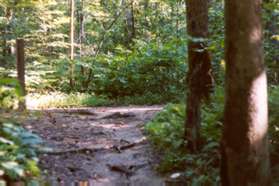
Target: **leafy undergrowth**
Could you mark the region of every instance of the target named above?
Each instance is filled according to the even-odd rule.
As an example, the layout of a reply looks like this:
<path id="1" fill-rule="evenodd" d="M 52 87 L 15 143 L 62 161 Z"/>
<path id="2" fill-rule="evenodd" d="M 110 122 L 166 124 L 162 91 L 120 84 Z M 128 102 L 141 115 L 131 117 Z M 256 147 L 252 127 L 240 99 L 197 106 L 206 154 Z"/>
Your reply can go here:
<path id="1" fill-rule="evenodd" d="M 273 181 L 279 183 L 279 176 L 278 178 L 279 172 L 279 125 L 279 86 L 275 87 L 273 87 L 270 89 L 269 98 L 269 134 L 271 146 L 270 145 L 271 155 L 271 163 L 272 167 Z"/>
<path id="2" fill-rule="evenodd" d="M 158 151 L 163 152 L 161 163 L 158 168 L 159 172 L 165 173 L 175 171 L 182 171 L 188 182 L 188 184 L 209 185 L 216 185 L 219 181 L 219 151 L 218 153 L 221 125 L 223 108 L 222 104 L 223 100 L 222 88 L 218 88 L 215 93 L 212 99 L 212 103 L 204 107 L 202 111 L 203 120 L 202 125 L 202 133 L 201 133 L 206 145 L 204 145 L 200 153 L 195 155 L 187 153 L 185 146 L 184 135 L 184 127 L 183 127 L 185 115 L 185 104 L 170 104 L 166 106 L 164 110 L 157 115 L 151 122 L 147 124 L 146 128 L 149 138 L 154 144 Z"/>
<path id="3" fill-rule="evenodd" d="M 37 150 L 42 141 L 39 137 L 34 134 L 29 132 L 14 121 L 18 121 L 15 116 L 15 110 L 12 110 L 15 106 L 19 99 L 21 99 L 21 93 L 18 82 L 12 78 L 0 78 L 0 181 L 3 179 L 8 181 L 21 180 L 26 180 L 30 178 L 39 176 L 40 172 L 37 164 L 38 162 L 38 157 Z"/>
<path id="4" fill-rule="evenodd" d="M 115 99 L 104 96 L 97 96 L 93 94 L 83 93 L 75 93 L 67 94 L 59 92 L 53 92 L 48 94 L 31 94 L 27 96 L 27 104 L 29 108 L 41 109 L 50 108 L 73 107 L 87 106 L 91 107 L 100 106 L 116 106 L 123 105 L 121 106 L 130 105 L 149 105 L 162 104 L 166 103 L 166 97 L 160 95 L 148 93 L 144 95 L 132 96 L 128 96 L 116 98 Z M 179 96 L 172 100 L 179 102 Z"/>
<path id="5" fill-rule="evenodd" d="M 202 110 L 202 129 L 201 134 L 204 140 L 204 145 L 200 153 L 195 155 L 187 153 L 185 146 L 184 135 L 185 104 L 170 104 L 166 106 L 162 112 L 158 113 L 156 117 L 151 122 L 147 124 L 146 128 L 149 138 L 159 152 L 162 152 L 162 158 L 158 170 L 163 173 L 167 173 L 177 171 L 183 172 L 189 185 L 216 185 L 220 182 L 219 171 L 220 162 L 219 143 L 221 136 L 222 123 L 224 99 L 224 92 L 222 88 L 218 88 L 212 98 L 212 103 L 203 107 Z M 272 173 L 278 175 L 279 171 L 279 160 L 278 162 L 279 153 L 279 87 L 272 87 L 269 92 L 269 108 L 270 112 L 269 119 L 269 131 L 271 146 Z"/>
<path id="6" fill-rule="evenodd" d="M 6 178 L 9 180 L 20 180 L 24 179 L 24 180 L 39 176 L 40 175 L 40 171 L 37 164 L 38 163 L 37 148 L 42 142 L 40 138 L 34 134 L 30 133 L 18 124 L 10 123 L 0 123 L 0 177 Z"/>
<path id="7" fill-rule="evenodd" d="M 33 72 L 28 75 L 33 77 L 29 77 L 27 84 L 29 88 L 32 92 L 40 93 L 54 90 L 66 93 L 73 92 L 85 92 L 91 94 L 99 95 L 107 97 L 114 101 L 123 100 L 126 102 L 132 102 L 138 104 L 138 102 L 149 101 L 145 98 L 151 97 L 152 100 L 150 104 L 161 102 L 168 102 L 176 100 L 178 93 L 183 95 L 185 88 L 185 72 L 187 68 L 185 61 L 186 47 L 185 40 L 177 40 L 175 39 L 163 44 L 158 45 L 157 41 L 148 42 L 140 41 L 135 41 L 135 45 L 133 49 L 129 50 L 120 46 L 116 47 L 112 53 L 99 55 L 95 57 L 84 57 L 76 59 L 72 62 L 67 59 L 60 59 L 56 61 L 52 61 L 50 65 L 47 65 L 41 69 L 42 73 L 38 73 L 38 68 L 34 69 L 34 65 L 30 66 L 28 70 Z M 73 87 L 69 85 L 69 63 L 75 66 L 73 75 L 74 83 Z M 53 72 L 44 73 L 47 69 L 53 69 Z M 140 96 L 140 99 L 133 99 Z"/>

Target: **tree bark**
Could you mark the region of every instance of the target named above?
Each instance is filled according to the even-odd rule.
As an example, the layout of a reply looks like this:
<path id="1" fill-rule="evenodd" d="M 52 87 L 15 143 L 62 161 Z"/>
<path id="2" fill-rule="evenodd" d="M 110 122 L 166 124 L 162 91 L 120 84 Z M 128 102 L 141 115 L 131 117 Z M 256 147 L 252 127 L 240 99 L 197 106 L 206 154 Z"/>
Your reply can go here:
<path id="1" fill-rule="evenodd" d="M 136 32 L 135 28 L 135 24 L 134 9 L 134 1 L 132 0 L 130 0 L 126 3 L 129 3 L 127 7 L 126 14 L 127 34 L 127 45 L 129 45 L 133 42 L 132 41 L 135 37 Z"/>
<path id="2" fill-rule="evenodd" d="M 263 59 L 262 40 L 261 5 L 261 0 L 225 0 L 225 33 L 226 37 L 225 42 L 226 78 L 226 95 L 224 118 L 224 123 L 222 143 L 222 160 L 221 173 L 222 185 L 227 186 L 266 186 L 270 185 L 270 176 L 268 142 L 267 134 L 268 130 L 267 88 L 266 75 Z"/>
<path id="3" fill-rule="evenodd" d="M 25 62 L 24 45 L 24 40 L 22 39 L 17 39 L 16 41 L 17 63 L 17 75 L 18 81 L 20 85 L 22 95 L 22 99 L 21 97 L 18 104 L 18 109 L 22 111 L 26 109 L 26 105 L 24 97 L 26 95 L 25 82 Z"/>
<path id="4" fill-rule="evenodd" d="M 8 41 L 7 39 L 8 35 L 12 34 L 9 32 L 11 32 L 10 23 L 12 19 L 13 15 L 12 9 L 9 7 L 7 7 L 5 11 L 5 16 L 8 21 L 8 22 L 3 30 L 3 48 L 2 52 L 3 58 L 3 63 L 4 65 L 7 64 L 6 57 L 11 55 L 12 53 L 11 46 L 9 46 L 7 41 Z"/>
<path id="5" fill-rule="evenodd" d="M 70 67 L 70 86 L 73 90 L 74 84 L 74 78 L 73 80 L 74 72 L 74 64 L 72 64 L 74 59 L 74 47 L 75 49 L 74 42 L 74 21 L 75 5 L 75 0 L 70 0 L 70 55 L 69 53 L 71 62 Z"/>
<path id="6" fill-rule="evenodd" d="M 185 137 L 187 141 L 188 150 L 192 152 L 196 152 L 199 148 L 201 140 L 200 139 L 200 130 L 201 116 L 200 111 L 202 100 L 207 100 L 213 87 L 213 81 L 211 73 L 211 62 L 209 53 L 207 47 L 206 40 L 208 36 L 208 0 L 185 0 L 186 4 L 187 20 L 187 30 L 189 39 L 188 42 L 188 64 L 189 68 L 187 76 L 187 98 L 186 103 L 187 107 L 186 111 L 185 128 Z"/>
<path id="7" fill-rule="evenodd" d="M 74 20 L 75 4 L 75 0 L 70 0 L 70 59 L 73 60 L 74 58 L 74 28 L 75 30 L 74 25 Z"/>
<path id="8" fill-rule="evenodd" d="M 83 11 L 84 7 L 84 0 L 81 0 L 80 4 L 79 17 L 79 36 L 80 52 L 80 57 L 84 56 L 83 55 L 83 45 L 85 38 L 85 28 L 84 21 L 85 23 L 84 9 Z"/>
<path id="9" fill-rule="evenodd" d="M 83 48 L 83 44 L 85 40 L 85 27 L 84 23 L 85 19 L 84 12 L 84 0 L 80 0 L 80 2 L 78 12 L 78 17 L 79 33 L 78 31 L 79 39 L 79 57 L 82 58 L 84 54 Z M 85 66 L 80 66 L 80 71 L 82 76 L 85 77 L 86 75 L 86 68 L 83 67 Z M 86 81 L 86 80 L 83 80 L 82 83 L 83 89 L 88 89 L 85 87 Z"/>

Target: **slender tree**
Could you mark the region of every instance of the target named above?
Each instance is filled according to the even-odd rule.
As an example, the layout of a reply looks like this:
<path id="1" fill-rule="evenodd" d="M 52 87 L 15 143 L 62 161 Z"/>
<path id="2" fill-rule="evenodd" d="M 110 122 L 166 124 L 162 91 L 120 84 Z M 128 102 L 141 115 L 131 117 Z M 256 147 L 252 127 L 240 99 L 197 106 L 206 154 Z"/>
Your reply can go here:
<path id="1" fill-rule="evenodd" d="M 10 34 L 11 28 L 10 23 L 13 17 L 12 7 L 11 9 L 11 7 L 7 7 L 5 11 L 5 16 L 6 20 L 8 20 L 7 24 L 6 24 L 4 29 L 3 30 L 2 35 L 3 33 L 3 53 L 2 51 L 3 57 L 3 63 L 6 64 L 7 62 L 5 58 L 8 56 L 10 56 L 12 52 L 11 48 L 12 47 L 8 45 L 7 39 L 8 37 L 11 33 Z"/>
<path id="2" fill-rule="evenodd" d="M 200 141 L 200 137 L 199 130 L 200 132 L 201 114 L 201 107 L 202 101 L 209 98 L 210 91 L 213 85 L 211 73 L 211 63 L 209 53 L 207 49 L 206 41 L 208 36 L 208 0 L 185 0 L 186 4 L 187 20 L 187 31 L 189 39 L 188 44 L 188 64 L 189 68 L 187 76 L 187 98 L 186 103 L 187 107 L 186 111 L 185 128 L 185 136 L 188 143 L 188 149 L 193 152 L 198 150 L 198 148 Z"/>
<path id="3" fill-rule="evenodd" d="M 134 0 L 129 0 L 125 3 L 127 3 L 126 8 L 126 23 L 127 27 L 126 28 L 127 36 L 126 40 L 127 38 L 127 43 L 129 46 L 132 42 L 132 41 L 135 37 L 136 32 L 135 28 L 135 24 L 134 9 Z"/>
<path id="4" fill-rule="evenodd" d="M 225 49 L 226 71 L 226 97 L 224 119 L 224 124 L 222 146 L 222 165 L 221 169 L 222 185 L 227 186 L 246 186 L 250 185 L 259 186 L 266 186 L 270 185 L 269 155 L 267 134 L 268 126 L 267 97 L 267 89 L 266 74 L 263 61 L 262 40 L 261 5 L 261 0 L 225 0 L 225 26 L 226 30 Z"/>
<path id="5" fill-rule="evenodd" d="M 84 53 L 83 50 L 83 44 L 85 40 L 85 23 L 84 6 L 84 0 L 80 0 L 79 10 L 78 13 L 79 29 L 79 51 L 80 57 L 82 57 Z"/>
<path id="6" fill-rule="evenodd" d="M 74 33 L 75 27 L 74 23 L 75 9 L 75 0 L 70 0 L 70 34 L 69 32 L 70 36 L 70 54 L 69 52 L 70 60 L 73 61 L 74 59 L 74 50 L 75 46 L 74 41 Z M 73 75 L 74 71 L 74 66 L 72 63 L 70 66 L 70 87 L 73 88 L 74 86 L 74 82 L 73 78 L 74 74 Z"/>
<path id="7" fill-rule="evenodd" d="M 22 39 L 17 39 L 16 42 L 16 50 L 17 68 L 17 75 L 18 81 L 20 85 L 21 90 L 23 98 L 24 99 L 20 99 L 18 106 L 18 109 L 22 111 L 26 109 L 26 105 L 24 97 L 26 95 L 25 80 L 25 62 L 24 45 L 24 40 Z"/>

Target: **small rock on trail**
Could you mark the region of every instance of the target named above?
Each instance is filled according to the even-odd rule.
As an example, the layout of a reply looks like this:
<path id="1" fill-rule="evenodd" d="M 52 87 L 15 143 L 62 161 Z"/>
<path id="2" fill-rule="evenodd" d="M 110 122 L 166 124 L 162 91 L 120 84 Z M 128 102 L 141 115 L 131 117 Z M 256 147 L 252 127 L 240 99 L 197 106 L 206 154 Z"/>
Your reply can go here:
<path id="1" fill-rule="evenodd" d="M 154 117 L 155 114 L 162 109 L 162 106 L 146 106 L 142 107 L 111 107 L 68 109 L 55 109 L 43 110 L 43 116 L 36 120 L 29 121 L 25 124 L 28 128 L 42 137 L 46 145 L 54 150 L 40 156 L 40 164 L 43 170 L 47 171 L 48 177 L 58 182 L 67 182 L 88 181 L 95 185 L 152 185 L 163 185 L 163 179 L 157 175 L 153 168 L 158 162 L 153 150 L 147 140 L 142 131 L 145 123 Z"/>

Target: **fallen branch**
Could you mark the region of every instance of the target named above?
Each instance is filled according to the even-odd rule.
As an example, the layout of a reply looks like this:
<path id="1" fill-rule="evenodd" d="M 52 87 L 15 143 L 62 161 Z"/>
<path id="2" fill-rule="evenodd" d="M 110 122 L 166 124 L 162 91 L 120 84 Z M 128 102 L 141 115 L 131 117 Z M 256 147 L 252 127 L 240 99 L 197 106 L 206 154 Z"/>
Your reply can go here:
<path id="1" fill-rule="evenodd" d="M 42 154 L 55 155 L 59 155 L 69 153 L 83 153 L 88 154 L 103 150 L 108 150 L 113 148 L 117 150 L 120 153 L 124 150 L 135 147 L 137 145 L 144 144 L 146 141 L 146 139 L 144 138 L 138 141 L 124 145 L 120 146 L 115 146 L 115 145 L 110 147 L 104 148 L 106 147 L 98 148 L 86 148 L 88 147 L 82 148 L 73 149 L 57 150 L 42 150 L 38 152 Z"/>
<path id="2" fill-rule="evenodd" d="M 83 109 L 77 109 L 69 110 L 63 109 L 65 113 L 72 114 L 87 115 L 98 115 L 96 113 L 89 111 L 91 110 Z"/>
<path id="3" fill-rule="evenodd" d="M 119 172 L 128 176 L 131 176 L 134 172 L 130 169 L 133 167 L 127 167 L 123 165 L 111 165 L 107 164 L 107 165 L 110 169 L 112 171 Z"/>
<path id="4" fill-rule="evenodd" d="M 108 150 L 105 148 L 94 149 L 86 148 L 77 148 L 79 149 L 58 150 L 48 150 L 40 151 L 38 152 L 42 154 L 55 155 L 59 155 L 69 153 L 83 153 L 88 154 L 96 152 L 102 150 Z"/>
<path id="5" fill-rule="evenodd" d="M 146 139 L 144 138 L 142 139 L 140 139 L 140 140 L 133 143 L 131 143 L 124 145 L 116 147 L 115 147 L 118 152 L 121 153 L 121 151 L 129 149 L 134 147 L 138 145 L 140 145 L 146 143 Z"/>

